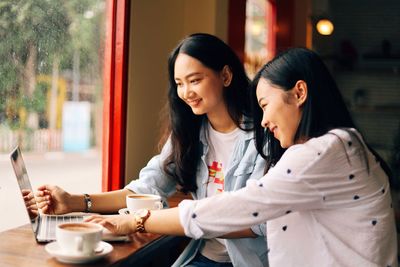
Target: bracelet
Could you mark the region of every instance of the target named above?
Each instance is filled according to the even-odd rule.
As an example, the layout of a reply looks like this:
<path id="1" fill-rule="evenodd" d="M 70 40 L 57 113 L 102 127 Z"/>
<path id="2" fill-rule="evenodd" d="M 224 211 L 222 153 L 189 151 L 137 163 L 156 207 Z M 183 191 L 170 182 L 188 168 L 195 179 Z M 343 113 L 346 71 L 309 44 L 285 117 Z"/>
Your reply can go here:
<path id="1" fill-rule="evenodd" d="M 150 217 L 151 213 L 150 210 L 144 209 L 140 209 L 136 211 L 133 214 L 134 217 L 136 222 L 136 232 L 138 232 L 142 233 L 146 232 L 144 224 L 146 220 Z"/>
<path id="2" fill-rule="evenodd" d="M 84 194 L 84 199 L 86 207 L 85 210 L 86 213 L 90 213 L 91 212 L 92 202 L 90 195 L 86 194 Z"/>

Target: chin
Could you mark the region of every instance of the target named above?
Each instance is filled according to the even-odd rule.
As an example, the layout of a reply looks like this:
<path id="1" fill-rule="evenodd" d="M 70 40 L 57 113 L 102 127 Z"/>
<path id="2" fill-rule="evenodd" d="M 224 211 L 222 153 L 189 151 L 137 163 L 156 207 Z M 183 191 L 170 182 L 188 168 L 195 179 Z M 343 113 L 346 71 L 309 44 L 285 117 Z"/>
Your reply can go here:
<path id="1" fill-rule="evenodd" d="M 289 144 L 283 140 L 284 141 L 280 141 L 280 146 L 285 149 L 291 146 L 289 145 L 291 144 Z"/>
<path id="2" fill-rule="evenodd" d="M 193 114 L 197 115 L 201 115 L 205 114 L 202 110 L 194 109 L 192 109 Z"/>

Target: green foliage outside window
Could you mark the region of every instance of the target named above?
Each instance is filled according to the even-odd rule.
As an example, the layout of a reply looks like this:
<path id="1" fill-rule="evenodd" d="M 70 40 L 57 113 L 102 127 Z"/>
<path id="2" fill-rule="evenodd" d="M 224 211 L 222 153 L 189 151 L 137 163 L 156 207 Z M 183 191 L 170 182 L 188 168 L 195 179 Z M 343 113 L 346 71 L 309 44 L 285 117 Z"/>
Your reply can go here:
<path id="1" fill-rule="evenodd" d="M 65 72 L 73 73 L 78 76 L 78 81 L 87 80 L 101 80 L 101 57 L 103 32 L 101 28 L 104 14 L 104 1 L 92 0 L 1 0 L 0 5 L 0 124 L 7 125 L 11 129 L 27 127 L 21 119 L 21 114 L 34 112 L 41 115 L 55 111 L 49 110 L 49 101 L 55 101 L 48 97 L 51 83 L 36 82 L 39 74 L 47 75 L 53 79 L 62 79 Z M 95 86 L 99 91 L 102 86 Z"/>

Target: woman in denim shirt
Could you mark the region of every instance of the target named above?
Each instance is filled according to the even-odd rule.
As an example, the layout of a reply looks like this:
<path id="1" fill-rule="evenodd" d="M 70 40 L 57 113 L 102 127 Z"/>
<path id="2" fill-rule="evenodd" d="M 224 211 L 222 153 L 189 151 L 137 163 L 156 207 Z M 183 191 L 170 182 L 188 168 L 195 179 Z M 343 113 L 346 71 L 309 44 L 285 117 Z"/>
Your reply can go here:
<path id="1" fill-rule="evenodd" d="M 133 181 L 121 190 L 91 195 L 91 212 L 115 212 L 125 207 L 125 196 L 133 193 L 147 193 L 160 195 L 164 200 L 178 190 L 191 194 L 194 199 L 200 199 L 226 191 L 233 191 L 245 186 L 247 180 L 262 177 L 266 161 L 255 150 L 252 120 L 248 117 L 250 106 L 247 88 L 249 83 L 242 64 L 231 48 L 218 38 L 208 34 L 193 34 L 184 39 L 172 52 L 168 60 L 169 82 L 168 100 L 169 108 L 169 124 L 166 141 L 160 154 L 152 158 L 139 174 L 139 179 Z M 192 240 L 173 266 L 223 266 L 268 266 L 265 236 L 265 223 L 237 232 L 228 234 L 221 238 Z M 44 212 L 57 214 L 75 211 L 85 211 L 84 195 L 71 195 L 56 186 L 46 185 L 39 188 L 39 201 Z"/>

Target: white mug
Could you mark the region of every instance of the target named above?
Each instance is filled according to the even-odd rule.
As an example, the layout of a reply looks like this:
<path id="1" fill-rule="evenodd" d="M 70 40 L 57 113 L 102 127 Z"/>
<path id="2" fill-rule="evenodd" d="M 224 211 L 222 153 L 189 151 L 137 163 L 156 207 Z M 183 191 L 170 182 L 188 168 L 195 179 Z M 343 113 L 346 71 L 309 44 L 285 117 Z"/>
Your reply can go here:
<path id="1" fill-rule="evenodd" d="M 135 211 L 141 209 L 158 210 L 163 208 L 163 205 L 161 201 L 161 197 L 157 195 L 149 194 L 133 194 L 126 196 L 126 204 L 130 214 L 131 214 Z"/>
<path id="2" fill-rule="evenodd" d="M 103 228 L 100 224 L 80 222 L 78 223 L 65 223 L 57 225 L 56 232 L 56 236 L 57 242 L 59 246 L 64 253 L 69 255 L 84 256 L 90 256 L 95 254 L 95 251 L 102 237 L 102 232 Z"/>

